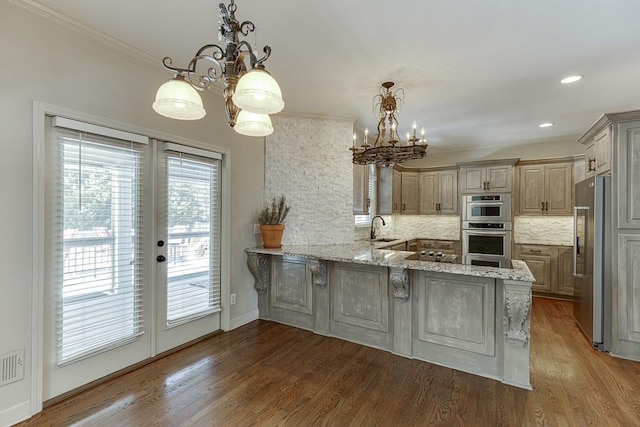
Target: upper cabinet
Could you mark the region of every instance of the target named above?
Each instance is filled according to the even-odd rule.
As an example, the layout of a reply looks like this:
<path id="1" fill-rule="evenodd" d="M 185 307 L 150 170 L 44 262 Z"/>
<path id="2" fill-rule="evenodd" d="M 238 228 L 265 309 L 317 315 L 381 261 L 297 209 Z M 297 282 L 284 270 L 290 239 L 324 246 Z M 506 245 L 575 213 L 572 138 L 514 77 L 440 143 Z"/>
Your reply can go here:
<path id="1" fill-rule="evenodd" d="M 543 163 L 536 161 L 534 162 L 522 162 L 517 168 L 519 185 L 518 190 L 518 205 L 517 212 L 521 214 L 536 215 L 546 214 L 551 215 L 568 215 L 573 213 L 573 162 L 563 162 Z"/>
<path id="2" fill-rule="evenodd" d="M 596 135 L 588 141 L 586 142 L 585 153 L 586 176 L 589 177 L 596 175 L 610 174 L 611 168 L 611 156 L 612 150 L 611 127 L 607 126 Z"/>
<path id="3" fill-rule="evenodd" d="M 419 213 L 419 172 L 402 172 L 401 174 L 401 192 L 402 196 L 401 198 L 402 202 L 401 213 L 410 215 Z"/>
<path id="4" fill-rule="evenodd" d="M 448 169 L 444 170 L 431 172 L 421 172 L 419 186 L 420 193 L 419 210 L 420 214 L 454 214 L 458 213 L 458 169 Z"/>
<path id="5" fill-rule="evenodd" d="M 402 179 L 401 172 L 391 167 L 378 167 L 377 172 L 377 214 L 386 215 L 398 213 L 401 213 L 402 207 Z"/>
<path id="6" fill-rule="evenodd" d="M 463 194 L 478 193 L 507 193 L 512 191 L 513 172 L 513 168 L 518 159 L 505 159 L 494 161 L 470 162 L 458 163 L 460 170 L 460 192 Z"/>
<path id="7" fill-rule="evenodd" d="M 353 215 L 365 215 L 369 214 L 370 201 L 369 196 L 369 182 L 368 165 L 357 165 L 353 164 Z"/>

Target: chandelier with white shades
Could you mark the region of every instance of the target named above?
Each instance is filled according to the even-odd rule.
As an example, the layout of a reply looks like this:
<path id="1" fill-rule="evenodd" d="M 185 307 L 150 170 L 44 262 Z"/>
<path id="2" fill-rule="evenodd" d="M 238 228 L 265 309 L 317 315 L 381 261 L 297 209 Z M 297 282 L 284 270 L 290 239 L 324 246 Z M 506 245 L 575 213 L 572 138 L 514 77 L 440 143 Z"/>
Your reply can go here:
<path id="1" fill-rule="evenodd" d="M 269 114 L 279 113 L 284 107 L 281 90 L 277 82 L 265 69 L 263 63 L 269 58 L 271 51 L 270 46 L 263 46 L 263 58 L 257 58 L 251 45 L 245 40 L 239 41 L 240 34 L 245 37 L 255 30 L 255 25 L 250 21 L 239 22 L 235 16 L 237 5 L 231 0 L 227 8 L 223 3 L 219 3 L 220 13 L 218 42 L 223 45 L 208 44 L 200 48 L 189 62 L 186 68 L 174 67 L 172 58 L 166 56 L 162 61 L 165 68 L 174 73 L 174 77 L 158 89 L 153 108 L 160 115 L 179 120 L 198 120 L 207 115 L 198 91 L 206 90 L 214 82 L 222 80 L 225 86 L 223 93 L 229 126 L 240 134 L 259 137 L 269 135 L 274 131 Z"/>

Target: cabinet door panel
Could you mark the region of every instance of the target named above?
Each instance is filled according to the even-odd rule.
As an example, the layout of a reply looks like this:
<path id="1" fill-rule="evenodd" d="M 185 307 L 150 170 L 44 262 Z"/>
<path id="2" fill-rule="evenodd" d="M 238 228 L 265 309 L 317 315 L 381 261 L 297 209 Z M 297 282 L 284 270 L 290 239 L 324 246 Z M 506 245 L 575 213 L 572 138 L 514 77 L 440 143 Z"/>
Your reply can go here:
<path id="1" fill-rule="evenodd" d="M 640 229 L 640 126 L 638 122 L 618 124 L 619 143 L 617 148 L 618 152 L 617 158 L 619 159 L 618 170 L 619 181 L 618 194 L 619 207 L 618 212 L 619 228 Z"/>
<path id="2" fill-rule="evenodd" d="M 462 191 L 466 193 L 485 193 L 486 170 L 483 166 L 478 168 L 465 168 L 461 170 L 462 187 Z"/>
<path id="3" fill-rule="evenodd" d="M 520 179 L 519 186 L 519 212 L 527 214 L 543 214 L 544 192 L 544 167 L 539 164 L 534 166 L 523 166 L 519 167 L 519 175 Z"/>
<path id="4" fill-rule="evenodd" d="M 532 286 L 532 290 L 537 291 L 542 291 L 551 292 L 551 281 L 550 266 L 551 260 L 549 256 L 543 255 L 522 255 L 521 259 L 526 262 L 531 272 L 535 276 L 535 281 Z"/>
<path id="5" fill-rule="evenodd" d="M 573 210 L 573 202 L 572 195 L 573 191 L 572 168 L 572 163 L 563 163 L 561 164 L 552 164 L 545 166 L 545 213 L 554 215 L 559 214 L 571 214 Z"/>
<path id="6" fill-rule="evenodd" d="M 369 213 L 368 186 L 368 165 L 353 165 L 353 215 L 365 215 Z"/>
<path id="7" fill-rule="evenodd" d="M 419 213 L 418 172 L 403 172 L 401 181 L 402 189 L 402 214 L 417 214 Z"/>
<path id="8" fill-rule="evenodd" d="M 433 214 L 437 213 L 436 205 L 438 201 L 437 197 L 438 193 L 438 173 L 420 173 L 420 186 L 419 184 L 420 199 L 419 210 L 421 214 Z"/>
<path id="9" fill-rule="evenodd" d="M 402 175 L 399 171 L 393 170 L 392 173 L 392 213 L 401 213 L 402 209 Z"/>
<path id="10" fill-rule="evenodd" d="M 503 165 L 501 166 L 489 166 L 486 173 L 488 184 L 488 190 L 492 192 L 507 192 L 511 191 L 511 180 L 512 166 L 508 165 Z"/>
<path id="11" fill-rule="evenodd" d="M 596 173 L 599 175 L 611 171 L 611 142 L 609 129 L 607 128 L 596 136 L 594 144 L 594 155 L 596 162 Z"/>
<path id="12" fill-rule="evenodd" d="M 560 294 L 573 296 L 573 247 L 560 247 L 558 255 L 558 273 L 557 292 Z"/>
<path id="13" fill-rule="evenodd" d="M 458 183 L 457 181 L 458 173 L 456 169 L 451 171 L 443 171 L 439 173 L 439 193 L 440 213 L 449 214 L 454 214 L 458 213 Z"/>

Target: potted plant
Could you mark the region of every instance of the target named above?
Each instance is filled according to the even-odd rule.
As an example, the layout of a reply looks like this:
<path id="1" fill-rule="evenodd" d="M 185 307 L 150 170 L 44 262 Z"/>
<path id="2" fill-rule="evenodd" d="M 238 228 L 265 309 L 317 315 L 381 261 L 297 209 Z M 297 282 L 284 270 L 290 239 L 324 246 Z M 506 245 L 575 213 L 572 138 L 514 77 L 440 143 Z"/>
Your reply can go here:
<path id="1" fill-rule="evenodd" d="M 258 219 L 261 231 L 263 243 L 263 247 L 268 248 L 281 248 L 281 242 L 285 227 L 284 222 L 290 210 L 290 206 L 286 205 L 286 199 L 284 195 L 281 195 L 279 199 L 273 198 L 271 204 L 266 206 L 260 213 Z"/>

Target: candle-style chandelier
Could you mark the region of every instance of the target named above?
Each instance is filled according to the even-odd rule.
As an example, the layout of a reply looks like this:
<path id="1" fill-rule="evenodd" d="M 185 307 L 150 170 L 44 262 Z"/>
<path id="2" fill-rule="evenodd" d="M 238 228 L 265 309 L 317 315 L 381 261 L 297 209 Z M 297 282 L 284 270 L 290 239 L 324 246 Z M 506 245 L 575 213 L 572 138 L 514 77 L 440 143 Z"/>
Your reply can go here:
<path id="1" fill-rule="evenodd" d="M 174 73 L 174 78 L 163 84 L 157 92 L 153 108 L 157 113 L 170 118 L 182 120 L 196 120 L 205 116 L 202 100 L 197 91 L 204 91 L 213 83 L 223 79 L 225 87 L 223 91 L 229 126 L 241 134 L 251 136 L 265 136 L 272 133 L 273 129 L 269 115 L 279 112 L 284 108 L 281 90 L 277 82 L 265 69 L 263 64 L 271 54 L 271 47 L 264 46 L 263 51 L 265 55 L 261 58 L 257 58 L 251 45 L 245 40 L 239 41 L 239 35 L 247 36 L 255 30 L 255 25 L 250 21 L 239 22 L 235 17 L 237 5 L 231 0 L 227 8 L 223 3 L 219 4 L 220 14 L 218 42 L 223 45 L 208 44 L 200 48 L 189 62 L 186 68 L 174 67 L 172 58 L 166 56 L 162 61 L 165 68 Z"/>
<path id="2" fill-rule="evenodd" d="M 416 136 L 417 123 L 413 121 L 412 134 L 408 132 L 405 144 L 397 134 L 398 122 L 396 117 L 399 112 L 397 108 L 398 102 L 403 102 L 400 93 L 404 96 L 404 89 L 398 89 L 392 92 L 393 82 L 384 82 L 378 95 L 374 96 L 374 111 L 379 105 L 379 112 L 380 116 L 377 128 L 378 134 L 373 145 L 368 144 L 368 129 L 365 130 L 363 145 L 356 146 L 356 134 L 354 134 L 353 146 L 349 149 L 353 152 L 353 163 L 362 165 L 369 164 L 375 164 L 386 167 L 392 164 L 404 162 L 408 160 L 424 158 L 427 148 L 424 127 L 421 132 L 421 139 Z M 389 131 L 387 136 L 387 123 Z"/>

